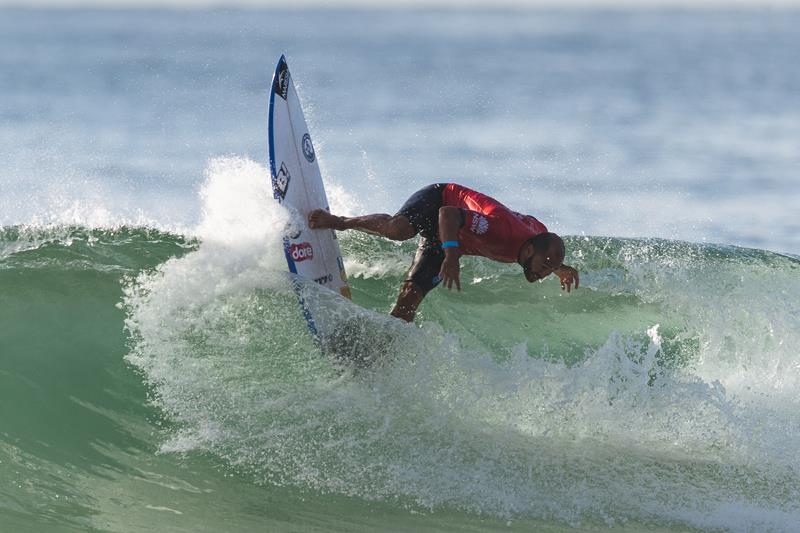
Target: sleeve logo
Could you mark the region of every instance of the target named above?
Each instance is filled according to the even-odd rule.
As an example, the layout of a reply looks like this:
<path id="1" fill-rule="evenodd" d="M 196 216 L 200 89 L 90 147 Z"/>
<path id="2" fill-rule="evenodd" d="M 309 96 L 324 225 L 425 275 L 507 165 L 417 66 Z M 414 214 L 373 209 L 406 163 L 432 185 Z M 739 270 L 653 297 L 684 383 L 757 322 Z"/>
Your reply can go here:
<path id="1" fill-rule="evenodd" d="M 489 222 L 487 218 L 481 215 L 475 215 L 472 220 L 470 226 L 470 231 L 476 234 L 480 235 L 485 234 L 488 230 L 489 226 Z"/>

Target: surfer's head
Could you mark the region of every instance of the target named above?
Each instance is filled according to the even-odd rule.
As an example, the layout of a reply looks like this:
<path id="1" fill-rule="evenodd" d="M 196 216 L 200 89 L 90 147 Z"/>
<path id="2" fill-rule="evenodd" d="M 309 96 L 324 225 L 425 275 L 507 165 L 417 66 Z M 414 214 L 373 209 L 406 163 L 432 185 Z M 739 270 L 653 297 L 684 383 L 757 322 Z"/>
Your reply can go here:
<path id="1" fill-rule="evenodd" d="M 557 235 L 546 231 L 530 239 L 524 244 L 520 253 L 520 260 L 526 279 L 530 282 L 537 281 L 546 277 L 562 266 L 565 255 L 565 248 L 563 240 Z"/>

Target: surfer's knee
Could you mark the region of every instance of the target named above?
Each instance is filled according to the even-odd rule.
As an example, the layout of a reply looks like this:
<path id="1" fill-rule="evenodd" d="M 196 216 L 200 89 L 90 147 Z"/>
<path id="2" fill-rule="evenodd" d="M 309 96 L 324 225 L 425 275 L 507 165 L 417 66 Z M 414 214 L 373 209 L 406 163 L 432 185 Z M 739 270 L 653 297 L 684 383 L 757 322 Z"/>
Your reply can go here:
<path id="1" fill-rule="evenodd" d="M 395 215 L 386 222 L 383 233 L 384 236 L 390 239 L 400 241 L 406 240 L 412 238 L 417 232 L 412 225 L 408 218 L 403 215 Z"/>

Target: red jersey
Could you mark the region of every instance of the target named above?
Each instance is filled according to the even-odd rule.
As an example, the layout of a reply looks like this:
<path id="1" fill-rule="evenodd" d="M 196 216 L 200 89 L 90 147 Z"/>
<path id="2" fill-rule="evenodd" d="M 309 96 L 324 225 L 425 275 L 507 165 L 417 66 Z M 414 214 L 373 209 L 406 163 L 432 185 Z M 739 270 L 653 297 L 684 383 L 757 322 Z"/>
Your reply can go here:
<path id="1" fill-rule="evenodd" d="M 465 222 L 458 232 L 460 254 L 483 256 L 497 261 L 509 263 L 517 262 L 520 249 L 525 242 L 532 237 L 548 231 L 544 224 L 532 216 L 521 214 L 511 210 L 493 198 L 455 183 L 449 183 L 444 188 L 442 196 L 443 206 L 453 206 L 461 208 L 465 215 Z"/>

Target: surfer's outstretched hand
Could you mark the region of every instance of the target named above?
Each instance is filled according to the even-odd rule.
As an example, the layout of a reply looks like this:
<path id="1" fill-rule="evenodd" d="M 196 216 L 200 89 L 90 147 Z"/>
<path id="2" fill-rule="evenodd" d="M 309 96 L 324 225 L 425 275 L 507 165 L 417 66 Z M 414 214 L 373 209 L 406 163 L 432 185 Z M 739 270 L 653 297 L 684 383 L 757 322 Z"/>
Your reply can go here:
<path id="1" fill-rule="evenodd" d="M 579 273 L 575 268 L 565 265 L 563 265 L 555 271 L 560 280 L 562 290 L 571 291 L 573 282 L 576 290 L 579 286 Z"/>
<path id="2" fill-rule="evenodd" d="M 448 289 L 452 289 L 452 285 L 455 283 L 457 290 L 461 291 L 459 274 L 460 272 L 460 265 L 458 255 L 454 253 L 452 254 L 446 254 L 439 275 L 443 286 L 447 287 Z"/>

